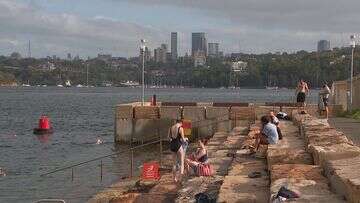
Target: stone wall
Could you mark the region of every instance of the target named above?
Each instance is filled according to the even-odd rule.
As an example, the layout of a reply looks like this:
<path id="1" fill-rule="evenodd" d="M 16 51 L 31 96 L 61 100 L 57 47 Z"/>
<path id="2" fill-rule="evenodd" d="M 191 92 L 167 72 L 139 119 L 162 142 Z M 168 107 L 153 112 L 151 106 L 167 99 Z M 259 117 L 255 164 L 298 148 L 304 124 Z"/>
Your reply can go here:
<path id="1" fill-rule="evenodd" d="M 315 164 L 321 167 L 325 172 L 325 174 L 330 183 L 331 189 L 351 203 L 360 203 L 360 171 L 358 170 L 360 165 L 360 148 L 356 146 L 342 133 L 330 127 L 326 120 L 318 119 L 309 115 L 302 115 L 294 113 L 294 119 L 295 123 L 299 124 L 301 131 L 301 135 L 305 138 L 307 151 L 312 154 Z"/>
<path id="2" fill-rule="evenodd" d="M 149 101 L 143 106 L 138 102 L 134 103 L 117 105 L 115 112 L 115 142 L 129 142 L 132 140 L 138 142 L 145 142 L 150 141 L 157 137 L 161 136 L 166 137 L 168 128 L 173 124 L 175 120 L 181 118 L 191 120 L 192 126 L 193 137 L 202 137 L 211 135 L 216 131 L 228 132 L 235 126 L 247 125 L 253 123 L 255 119 L 258 119 L 262 116 L 268 114 L 271 109 L 277 113 L 280 109 L 279 104 L 271 104 L 275 106 L 268 106 L 252 104 L 238 103 L 178 103 L 174 102 L 168 103 L 161 103 L 160 101 L 158 106 L 150 106 Z M 308 105 L 306 109 L 310 114 L 315 116 L 317 113 L 317 105 Z M 297 107 L 291 107 L 295 104 L 281 104 L 286 106 L 282 109 L 290 115 L 292 110 L 297 109 Z M 339 106 L 330 106 L 330 116 L 332 113 L 332 108 L 337 109 Z M 183 106 L 175 106 L 177 105 L 185 105 Z"/>
<path id="3" fill-rule="evenodd" d="M 338 104 L 342 105 L 345 109 L 347 109 L 348 101 L 348 97 L 347 93 L 350 89 L 350 84 L 349 80 L 346 80 L 342 81 L 337 81 L 333 83 L 332 88 L 332 101 L 334 104 Z M 353 78 L 353 109 L 359 109 L 360 107 L 360 75 L 359 75 Z"/>

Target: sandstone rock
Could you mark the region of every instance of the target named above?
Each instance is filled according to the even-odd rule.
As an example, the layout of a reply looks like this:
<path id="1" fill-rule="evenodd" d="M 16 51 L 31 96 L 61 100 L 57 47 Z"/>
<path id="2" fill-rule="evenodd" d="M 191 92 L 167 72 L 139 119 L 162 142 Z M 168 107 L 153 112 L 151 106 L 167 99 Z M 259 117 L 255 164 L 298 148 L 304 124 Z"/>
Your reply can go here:
<path id="1" fill-rule="evenodd" d="M 324 166 L 326 161 L 342 159 L 351 158 L 360 155 L 360 148 L 344 143 L 340 144 L 336 144 L 328 146 L 316 146 L 316 142 L 314 145 L 310 144 L 308 148 L 309 148 L 309 150 L 312 154 L 314 159 L 314 163 L 318 165 Z"/>
<path id="2" fill-rule="evenodd" d="M 234 203 L 263 202 L 268 202 L 269 198 L 268 189 L 269 184 L 268 177 L 264 176 L 260 178 L 256 178 L 252 179 L 245 176 L 226 176 L 220 190 L 219 195 L 217 202 L 222 203 L 226 202 L 227 203 Z"/>
<path id="3" fill-rule="evenodd" d="M 278 164 L 309 164 L 309 165 L 313 164 L 313 160 L 311 155 L 304 150 L 302 149 L 286 148 L 270 149 L 269 147 L 267 154 L 267 158 L 268 166 L 269 170 L 273 165 Z"/>
<path id="4" fill-rule="evenodd" d="M 272 199 L 277 193 L 282 186 L 286 186 L 289 189 L 300 193 L 300 198 L 297 198 L 290 201 L 289 202 L 320 203 L 346 203 L 340 197 L 330 192 L 329 188 L 326 182 L 311 180 L 302 179 L 282 178 L 272 182 L 270 191 Z"/>
<path id="5" fill-rule="evenodd" d="M 202 193 L 206 193 L 210 198 L 214 199 L 218 196 L 218 192 L 224 179 L 224 177 L 220 176 L 216 176 L 212 177 L 194 177 L 188 180 L 178 192 L 177 194 L 178 196 L 175 201 L 176 202 L 181 203 L 186 202 L 190 203 L 191 202 L 195 202 L 195 195 L 201 192 Z"/>
<path id="6" fill-rule="evenodd" d="M 280 164 L 278 165 L 273 165 L 271 168 L 271 182 L 275 182 L 276 180 L 285 178 L 297 180 L 313 180 L 319 182 L 327 183 L 327 179 L 322 175 L 323 169 L 319 166 L 310 165 L 302 164 Z"/>
<path id="7" fill-rule="evenodd" d="M 333 160 L 326 163 L 325 169 L 326 175 L 330 179 L 331 188 L 337 193 L 341 195 L 345 198 L 352 203 L 360 203 L 360 170 L 359 172 L 360 164 L 360 157 L 358 156 L 356 157 L 347 159 Z"/>

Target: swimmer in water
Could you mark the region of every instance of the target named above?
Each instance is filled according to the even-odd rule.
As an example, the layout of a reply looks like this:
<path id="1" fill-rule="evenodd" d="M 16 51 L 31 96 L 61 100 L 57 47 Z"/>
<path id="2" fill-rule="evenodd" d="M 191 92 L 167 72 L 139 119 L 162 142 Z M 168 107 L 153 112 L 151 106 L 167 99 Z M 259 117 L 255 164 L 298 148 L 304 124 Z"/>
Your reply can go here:
<path id="1" fill-rule="evenodd" d="M 102 144 L 105 142 L 99 138 L 98 137 L 96 144 L 99 144 L 97 145 Z"/>

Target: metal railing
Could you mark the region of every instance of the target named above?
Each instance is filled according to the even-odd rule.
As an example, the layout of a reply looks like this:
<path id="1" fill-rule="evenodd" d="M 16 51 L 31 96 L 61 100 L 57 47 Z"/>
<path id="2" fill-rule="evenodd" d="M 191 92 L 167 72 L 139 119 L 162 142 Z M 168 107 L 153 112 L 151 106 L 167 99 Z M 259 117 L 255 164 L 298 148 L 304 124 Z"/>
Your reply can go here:
<path id="1" fill-rule="evenodd" d="M 44 173 L 40 175 L 42 177 L 59 172 L 67 170 L 71 170 L 71 181 L 74 181 L 74 168 L 100 160 L 100 181 L 104 180 L 103 179 L 103 159 L 108 158 L 128 152 L 130 152 L 130 178 L 132 178 L 134 174 L 133 175 L 134 167 L 134 150 L 140 149 L 150 145 L 159 144 L 159 160 L 160 166 L 162 165 L 163 143 L 165 141 L 170 141 L 167 139 L 163 139 L 159 128 L 158 126 L 157 134 L 159 134 L 153 138 L 160 138 L 154 141 L 132 147 L 113 153 L 101 156 L 88 160 L 80 162 L 48 172 Z M 237 121 L 245 119 L 238 119 L 239 113 L 235 112 L 234 113 L 228 112 L 228 113 L 212 118 L 199 120 L 192 122 L 192 128 L 199 128 L 221 123 L 231 121 L 233 120 L 231 128 L 237 127 Z M 201 122 L 202 122 L 211 120 L 216 120 L 210 123 L 208 122 L 201 126 Z M 169 131 L 166 128 L 164 131 Z M 251 119 L 250 122 L 254 122 Z M 254 119 L 256 117 L 254 114 Z"/>

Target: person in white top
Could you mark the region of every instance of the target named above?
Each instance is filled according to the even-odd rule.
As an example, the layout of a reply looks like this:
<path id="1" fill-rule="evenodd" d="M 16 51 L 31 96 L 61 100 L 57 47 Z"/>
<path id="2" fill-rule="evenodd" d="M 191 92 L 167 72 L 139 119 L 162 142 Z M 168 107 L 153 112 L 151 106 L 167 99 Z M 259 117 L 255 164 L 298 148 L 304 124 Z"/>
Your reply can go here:
<path id="1" fill-rule="evenodd" d="M 323 87 L 319 94 L 321 95 L 323 104 L 325 108 L 325 114 L 327 120 L 328 118 L 329 110 L 328 106 L 329 98 L 331 91 L 327 84 L 325 83 L 323 86 Z"/>

